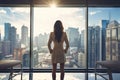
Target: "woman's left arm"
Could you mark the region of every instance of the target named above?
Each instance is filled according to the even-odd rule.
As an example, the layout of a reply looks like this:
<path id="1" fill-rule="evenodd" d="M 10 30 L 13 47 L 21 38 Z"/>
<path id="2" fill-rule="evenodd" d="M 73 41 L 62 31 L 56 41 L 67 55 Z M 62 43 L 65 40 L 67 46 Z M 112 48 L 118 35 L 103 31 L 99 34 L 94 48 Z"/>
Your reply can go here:
<path id="1" fill-rule="evenodd" d="M 48 44 L 48 48 L 50 53 L 52 53 L 52 51 L 53 51 L 51 47 L 52 39 L 52 34 L 51 32 L 49 37 Z"/>
<path id="2" fill-rule="evenodd" d="M 66 44 L 65 53 L 67 53 L 69 47 L 69 43 L 66 32 L 65 33 L 65 42 Z"/>

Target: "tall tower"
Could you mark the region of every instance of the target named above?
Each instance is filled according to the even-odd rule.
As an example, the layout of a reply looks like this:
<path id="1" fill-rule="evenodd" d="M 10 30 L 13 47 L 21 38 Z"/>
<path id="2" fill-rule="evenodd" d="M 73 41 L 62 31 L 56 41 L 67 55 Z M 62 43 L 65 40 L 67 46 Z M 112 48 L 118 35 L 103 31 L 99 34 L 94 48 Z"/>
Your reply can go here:
<path id="1" fill-rule="evenodd" d="M 28 27 L 23 25 L 21 29 L 22 33 L 21 31 L 21 43 L 24 44 L 27 48 L 28 44 Z"/>
<path id="2" fill-rule="evenodd" d="M 85 50 L 85 30 L 82 30 L 81 33 L 81 41 L 80 39 L 81 43 L 81 52 L 83 52 L 84 54 Z"/>
<path id="3" fill-rule="evenodd" d="M 100 60 L 100 27 L 98 26 L 90 26 L 92 27 L 88 27 L 88 59 L 89 63 L 88 61 L 88 67 L 92 68 L 95 67 L 95 62 Z"/>
<path id="4" fill-rule="evenodd" d="M 10 48 L 12 55 L 14 52 L 15 47 L 16 49 L 16 38 L 17 34 L 16 33 L 16 29 L 13 25 L 10 30 L 10 35 L 11 33 L 10 38 L 11 36 L 10 41 L 11 48 L 10 46 Z"/>
<path id="5" fill-rule="evenodd" d="M 5 33 L 4 40 L 10 40 L 10 32 L 11 24 L 9 23 L 4 23 L 5 29 Z"/>
<path id="6" fill-rule="evenodd" d="M 119 60 L 120 58 L 120 25 L 117 21 L 113 20 L 115 21 L 111 21 L 108 25 L 108 26 L 106 30 L 106 60 Z"/>
<path id="7" fill-rule="evenodd" d="M 9 23 L 4 23 L 5 29 L 4 28 L 5 32 L 4 30 L 5 34 L 3 44 L 2 49 L 3 47 L 2 51 L 3 49 L 2 53 L 3 51 L 5 55 L 13 54 L 14 53 L 14 49 L 16 45 L 16 28 L 11 26 L 11 24 Z"/>
<path id="8" fill-rule="evenodd" d="M 100 39 L 101 43 L 101 51 L 100 49 L 101 53 L 100 52 L 101 55 L 101 59 L 104 60 L 106 59 L 106 29 L 108 25 L 109 21 L 110 20 L 101 20 L 101 39 L 100 37 L 101 41 Z"/>
<path id="9" fill-rule="evenodd" d="M 80 38 L 80 36 L 78 28 L 74 28 L 70 27 L 66 30 L 67 33 L 70 45 L 70 46 L 75 47 L 77 47 L 79 38 Z"/>

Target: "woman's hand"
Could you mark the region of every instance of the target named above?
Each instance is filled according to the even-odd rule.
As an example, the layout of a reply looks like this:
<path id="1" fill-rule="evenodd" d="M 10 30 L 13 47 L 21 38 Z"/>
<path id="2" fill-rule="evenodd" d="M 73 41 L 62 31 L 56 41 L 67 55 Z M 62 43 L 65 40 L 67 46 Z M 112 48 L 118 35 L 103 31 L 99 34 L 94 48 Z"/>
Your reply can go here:
<path id="1" fill-rule="evenodd" d="M 64 50 L 65 53 L 67 53 L 67 50 Z"/>
<path id="2" fill-rule="evenodd" d="M 51 49 L 50 52 L 51 53 L 54 51 Z"/>

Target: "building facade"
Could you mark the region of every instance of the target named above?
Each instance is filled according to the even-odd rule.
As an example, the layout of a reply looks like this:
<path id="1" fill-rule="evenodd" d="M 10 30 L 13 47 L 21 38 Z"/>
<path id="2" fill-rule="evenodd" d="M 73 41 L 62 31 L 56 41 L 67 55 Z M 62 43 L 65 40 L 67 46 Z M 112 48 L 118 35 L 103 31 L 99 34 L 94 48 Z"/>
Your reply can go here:
<path id="1" fill-rule="evenodd" d="M 120 58 L 120 25 L 117 21 L 113 20 L 115 21 L 111 21 L 108 25 L 108 26 L 106 30 L 106 60 L 119 60 Z"/>

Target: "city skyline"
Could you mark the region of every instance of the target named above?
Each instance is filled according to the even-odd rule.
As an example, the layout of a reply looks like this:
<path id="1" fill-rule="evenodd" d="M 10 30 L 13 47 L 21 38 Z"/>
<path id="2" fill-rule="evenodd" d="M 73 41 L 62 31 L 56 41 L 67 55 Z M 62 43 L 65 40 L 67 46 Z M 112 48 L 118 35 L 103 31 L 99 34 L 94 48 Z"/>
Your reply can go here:
<path id="1" fill-rule="evenodd" d="M 80 32 L 82 28 L 83 29 L 85 29 L 85 8 L 72 7 L 70 8 L 63 7 L 57 8 L 49 8 L 41 7 L 43 8 L 37 7 L 35 7 L 34 10 L 34 36 L 36 36 L 40 34 L 41 33 L 43 34 L 45 32 L 49 33 L 49 32 L 53 31 L 53 27 L 55 20 L 59 19 L 63 21 L 63 24 L 66 30 L 69 27 L 73 27 L 81 29 L 79 30 Z M 28 26 L 26 27 L 30 28 L 30 8 L 28 7 L 12 7 L 14 8 L 8 7 L 0 7 L 0 15 L 1 13 L 0 19 L 1 17 L 0 22 L 1 36 L 5 35 L 4 34 L 4 23 L 6 22 L 10 23 L 17 28 L 17 33 L 20 34 L 21 34 L 21 32 L 20 30 L 22 26 L 23 25 Z M 120 18 L 118 16 L 120 13 L 120 8 L 89 8 L 88 11 L 89 11 L 88 18 L 88 22 L 89 26 L 99 25 L 100 20 L 118 20 L 116 21 L 120 22 Z"/>
<path id="2" fill-rule="evenodd" d="M 26 17 L 25 15 L 29 14 L 29 12 L 26 14 L 23 13 L 26 11 L 22 10 L 23 14 L 17 13 L 20 11 L 17 9 L 21 9 L 19 8 L 15 9 L 12 9 L 16 11 L 14 11 L 10 10 L 15 14 L 8 13 L 12 16 L 16 16 L 16 21 L 18 16 L 21 17 L 18 21 L 20 21 L 19 24 L 20 27 L 16 26 L 17 22 L 14 25 L 14 19 L 13 17 L 13 22 L 3 22 L 5 29 L 3 32 L 5 32 L 5 40 L 1 41 L 2 46 L 1 44 L 0 48 L 1 52 L 0 57 L 2 59 L 13 59 L 22 60 L 23 68 L 28 68 L 29 70 L 29 63 L 30 49 L 29 45 L 33 47 L 32 57 L 32 59 L 33 69 L 40 68 L 50 69 L 52 68 L 51 63 L 51 56 L 48 50 L 47 46 L 48 38 L 49 34 L 39 34 L 42 33 L 48 33 L 52 31 L 53 31 L 53 27 L 54 23 L 55 20 L 61 18 L 59 19 L 63 20 L 63 25 L 65 26 L 64 30 L 66 31 L 70 45 L 70 47 L 67 53 L 66 54 L 66 58 L 65 69 L 71 68 L 80 69 L 87 68 L 85 67 L 91 68 L 95 68 L 95 63 L 96 61 L 107 60 L 106 55 L 106 42 L 107 44 L 106 30 L 114 28 L 116 27 L 116 32 L 117 32 L 117 28 L 119 28 L 119 18 L 117 14 L 118 13 L 110 13 L 112 12 L 110 11 L 115 11 L 111 8 L 108 9 L 104 8 L 105 9 L 97 8 L 89 8 L 89 13 L 88 18 L 91 20 L 88 20 L 88 25 L 89 23 L 88 30 L 88 43 L 87 48 L 88 46 L 88 51 L 86 54 L 86 43 L 85 16 L 84 12 L 85 8 L 50 8 L 35 8 L 34 15 L 34 24 L 35 24 L 33 28 L 34 30 L 33 34 L 36 34 L 31 38 L 35 39 L 33 41 L 33 45 L 29 44 L 30 43 L 28 29 L 30 28 L 27 24 L 26 26 L 27 19 L 23 21 L 26 18 L 22 18 L 23 16 Z M 19 30 L 18 33 L 22 37 L 19 41 L 17 37 L 16 30 Z M 109 49 L 111 50 L 111 46 L 116 45 L 120 46 L 117 44 L 113 44 L 116 43 L 112 41 L 110 45 L 110 47 L 108 44 Z M 7 10 L 10 11 L 6 7 L 5 9 L 7 9 L 6 12 L 4 10 L 0 10 L 1 13 L 3 13 L 7 14 Z M 86 67 L 87 57 L 85 56 L 88 56 L 88 64 Z M 112 55 L 116 60 L 117 56 L 118 55 Z M 75 79 L 83 79 L 77 76 L 76 77 Z M 90 78 L 91 76 L 91 80 L 92 80 L 93 75 L 89 75 Z M 10 15 L 8 21 L 12 19 Z M 117 21 L 109 22 L 109 20 L 112 21 L 112 20 L 116 20 Z M 115 14 L 115 18 L 111 18 L 114 17 L 111 15 Z M 20 45 L 25 45 L 25 47 L 24 48 Z M 116 48 L 111 51 L 113 51 L 118 48 L 116 46 Z M 111 52 L 111 54 L 107 56 L 112 56 L 110 55 L 114 53 Z M 13 45 L 18 45 L 15 47 L 11 45 Z M 9 51 L 5 53 L 4 51 Z M 46 16 L 41 16 L 41 15 L 45 15 Z M 23 33 L 19 33 L 19 32 L 19 31 Z M 112 39 L 112 35 L 110 38 Z M 23 25 L 21 24 L 26 23 Z M 116 34 L 115 36 L 117 36 L 117 33 Z M 49 14 L 49 15 L 46 14 L 50 13 Z M 0 17 L 4 17 L 2 16 L 0 16 Z M 101 21 L 101 23 L 98 22 Z M 14 12 L 17 11 L 18 11 L 18 12 Z M 101 12 L 104 11 L 106 12 Z M 105 15 L 102 14 L 104 13 Z M 7 16 L 6 19 L 7 21 Z"/>

